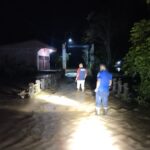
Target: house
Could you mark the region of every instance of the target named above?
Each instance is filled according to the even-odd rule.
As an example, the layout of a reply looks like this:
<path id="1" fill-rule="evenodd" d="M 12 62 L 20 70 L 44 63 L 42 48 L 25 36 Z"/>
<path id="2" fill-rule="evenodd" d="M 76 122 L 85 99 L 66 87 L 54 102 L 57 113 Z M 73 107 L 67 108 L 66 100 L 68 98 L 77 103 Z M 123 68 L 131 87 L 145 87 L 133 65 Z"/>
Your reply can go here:
<path id="1" fill-rule="evenodd" d="M 40 71 L 49 70 L 50 70 L 50 54 L 57 51 L 56 50 L 56 49 L 42 42 L 35 40 L 31 40 L 33 41 L 27 41 L 19 43 L 14 44 L 6 45 L 0 47 L 0 68 L 5 67 L 11 66 L 11 67 L 15 66 L 18 67 L 23 66 L 24 68 L 31 67 L 35 68 Z"/>

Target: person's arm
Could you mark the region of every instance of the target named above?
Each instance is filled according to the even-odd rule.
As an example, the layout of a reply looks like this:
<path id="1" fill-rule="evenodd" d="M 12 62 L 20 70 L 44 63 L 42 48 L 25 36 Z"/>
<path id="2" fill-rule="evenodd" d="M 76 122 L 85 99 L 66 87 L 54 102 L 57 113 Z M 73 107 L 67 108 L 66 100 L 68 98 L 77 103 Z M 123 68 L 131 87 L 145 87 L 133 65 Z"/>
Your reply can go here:
<path id="1" fill-rule="evenodd" d="M 109 83 L 109 87 L 113 86 L 112 85 L 112 80 L 110 80 Z"/>
<path id="2" fill-rule="evenodd" d="M 87 68 L 85 71 L 85 79 L 87 76 Z"/>
<path id="3" fill-rule="evenodd" d="M 76 80 L 76 82 L 79 76 L 79 67 L 77 70 Z"/>
<path id="4" fill-rule="evenodd" d="M 101 75 L 102 74 L 98 73 L 97 78 L 96 87 L 95 92 L 97 92 L 100 85 L 100 81 Z"/>
<path id="5" fill-rule="evenodd" d="M 112 85 L 112 74 L 110 77 L 109 83 L 109 87 L 113 86 Z"/>
<path id="6" fill-rule="evenodd" d="M 97 79 L 95 92 L 97 92 L 100 85 L 100 79 Z"/>

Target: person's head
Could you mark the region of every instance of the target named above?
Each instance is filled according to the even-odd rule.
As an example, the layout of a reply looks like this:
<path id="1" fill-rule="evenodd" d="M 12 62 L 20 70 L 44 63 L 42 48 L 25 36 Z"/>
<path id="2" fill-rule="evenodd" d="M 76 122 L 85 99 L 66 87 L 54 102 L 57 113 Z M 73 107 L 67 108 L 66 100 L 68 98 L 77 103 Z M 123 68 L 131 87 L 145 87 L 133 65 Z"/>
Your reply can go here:
<path id="1" fill-rule="evenodd" d="M 105 64 L 100 64 L 100 71 L 106 70 L 107 68 Z"/>
<path id="2" fill-rule="evenodd" d="M 79 68 L 83 68 L 83 64 L 81 62 L 79 65 Z"/>

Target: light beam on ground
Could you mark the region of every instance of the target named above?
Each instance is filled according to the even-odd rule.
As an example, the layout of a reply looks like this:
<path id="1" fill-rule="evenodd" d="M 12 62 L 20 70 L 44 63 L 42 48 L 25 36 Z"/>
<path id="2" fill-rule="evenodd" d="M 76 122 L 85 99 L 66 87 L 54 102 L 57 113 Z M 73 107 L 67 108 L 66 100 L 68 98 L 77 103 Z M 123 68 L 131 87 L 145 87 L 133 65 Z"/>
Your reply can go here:
<path id="1" fill-rule="evenodd" d="M 86 117 L 82 119 L 81 120 L 76 128 L 76 129 L 72 136 L 71 135 L 71 139 L 68 143 L 68 150 L 119 150 L 119 148 L 115 145 L 113 143 L 113 139 L 111 136 L 111 135 L 105 126 L 96 116 L 92 116 L 90 117 Z"/>

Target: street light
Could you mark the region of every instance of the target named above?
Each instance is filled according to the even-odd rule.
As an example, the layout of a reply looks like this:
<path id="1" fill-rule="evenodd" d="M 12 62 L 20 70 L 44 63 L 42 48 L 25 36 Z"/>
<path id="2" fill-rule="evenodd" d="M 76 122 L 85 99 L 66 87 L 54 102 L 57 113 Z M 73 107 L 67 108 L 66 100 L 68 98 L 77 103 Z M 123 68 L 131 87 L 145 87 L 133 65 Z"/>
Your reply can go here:
<path id="1" fill-rule="evenodd" d="M 68 40 L 68 43 L 72 43 L 73 41 L 70 37 Z"/>
<path id="2" fill-rule="evenodd" d="M 51 54 L 52 53 L 56 51 L 53 49 L 49 49 L 49 53 Z"/>

